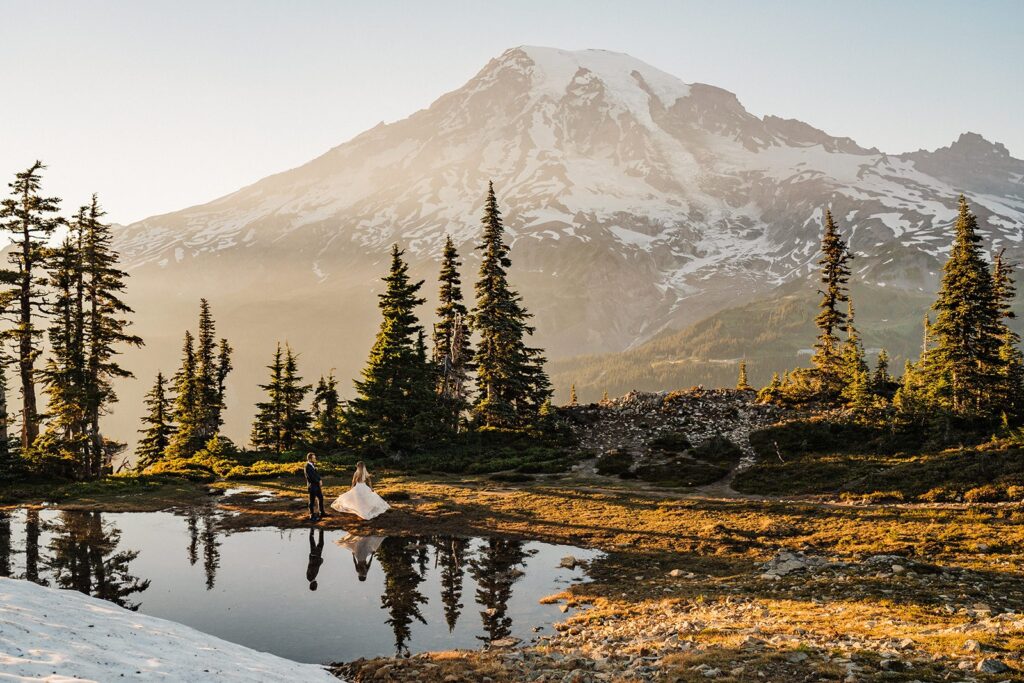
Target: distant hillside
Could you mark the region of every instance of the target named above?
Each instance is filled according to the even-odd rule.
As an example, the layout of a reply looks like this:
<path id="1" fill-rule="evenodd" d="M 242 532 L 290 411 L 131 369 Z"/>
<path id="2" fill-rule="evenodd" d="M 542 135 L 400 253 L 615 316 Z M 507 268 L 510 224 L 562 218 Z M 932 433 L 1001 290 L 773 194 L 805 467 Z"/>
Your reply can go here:
<path id="1" fill-rule="evenodd" d="M 567 400 L 569 387 L 574 382 L 581 402 L 598 400 L 606 390 L 611 397 L 621 395 L 633 389 L 648 391 L 670 390 L 701 384 L 711 387 L 735 386 L 740 359 L 746 359 L 750 382 L 757 387 L 767 383 L 773 372 L 807 365 L 816 332 L 813 321 L 817 311 L 818 296 L 811 283 L 792 283 L 777 291 L 777 296 L 724 310 L 679 331 L 667 332 L 638 347 L 616 354 L 591 355 L 553 362 L 550 367 L 558 403 Z M 922 321 L 933 300 L 933 295 L 859 285 L 852 290 L 856 311 L 856 322 L 869 352 L 869 361 L 874 363 L 879 349 L 885 348 L 891 357 L 891 368 L 898 374 L 907 358 L 916 359 L 920 351 Z"/>

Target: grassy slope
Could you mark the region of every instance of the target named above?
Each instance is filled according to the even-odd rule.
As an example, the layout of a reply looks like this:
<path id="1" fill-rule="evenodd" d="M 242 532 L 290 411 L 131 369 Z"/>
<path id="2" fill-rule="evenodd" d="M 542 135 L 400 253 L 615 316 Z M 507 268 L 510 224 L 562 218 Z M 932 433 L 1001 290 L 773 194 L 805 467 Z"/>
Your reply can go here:
<path id="1" fill-rule="evenodd" d="M 613 397 L 635 389 L 648 391 L 669 390 L 699 384 L 730 387 L 735 385 L 739 360 L 746 357 L 751 384 L 765 385 L 773 372 L 805 365 L 815 336 L 814 317 L 817 311 L 817 293 L 806 283 L 779 287 L 775 297 L 724 310 L 683 330 L 666 332 L 636 348 L 613 354 L 580 357 L 551 362 L 550 371 L 557 391 L 555 400 L 566 400 L 569 385 L 575 383 L 581 401 L 598 400 L 606 390 Z M 921 323 L 933 300 L 930 293 L 919 293 L 862 285 L 852 289 L 857 315 L 857 323 L 868 349 L 886 348 L 892 360 L 893 371 L 900 372 L 904 359 L 917 357 L 921 335 Z"/>
<path id="2" fill-rule="evenodd" d="M 921 435 L 913 431 L 893 432 L 886 428 L 831 423 L 821 419 L 806 419 L 778 425 L 751 435 L 751 444 L 760 456 L 757 464 L 736 476 L 732 484 L 735 489 L 744 493 L 775 495 L 820 494 L 883 500 L 945 502 L 965 500 L 971 502 L 1018 501 L 1024 498 L 1024 448 L 1017 439 L 986 440 L 976 434 L 946 440 L 959 443 L 954 446 L 930 443 Z"/>

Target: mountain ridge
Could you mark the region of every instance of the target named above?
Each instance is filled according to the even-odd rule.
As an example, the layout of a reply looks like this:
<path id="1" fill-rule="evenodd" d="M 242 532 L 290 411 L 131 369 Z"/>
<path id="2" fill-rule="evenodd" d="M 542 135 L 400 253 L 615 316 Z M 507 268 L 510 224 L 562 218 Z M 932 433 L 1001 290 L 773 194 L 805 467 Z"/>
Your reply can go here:
<path id="1" fill-rule="evenodd" d="M 489 62 L 467 83 L 402 120 L 379 124 L 298 167 L 274 174 L 208 203 L 139 221 L 118 231 L 116 244 L 132 277 L 129 296 L 140 314 L 138 327 L 165 370 L 176 358 L 179 332 L 191 321 L 199 296 L 206 296 L 233 337 L 260 340 L 289 337 L 315 374 L 336 366 L 340 377 L 355 376 L 373 337 L 376 321 L 373 296 L 390 243 L 398 242 L 430 292 L 443 235 L 451 233 L 465 260 L 463 280 L 470 281 L 477 262 L 473 248 L 487 180 L 494 180 L 512 244 L 512 278 L 536 318 L 537 340 L 553 358 L 615 352 L 642 344 L 665 330 L 680 329 L 745 301 L 762 299 L 787 282 L 800 282 L 814 271 L 822 210 L 829 205 L 857 255 L 856 276 L 877 287 L 923 294 L 933 289 L 946 250 L 958 192 L 967 192 L 990 248 L 1007 248 L 1011 258 L 1024 257 L 1024 163 L 971 132 L 939 150 L 886 154 L 794 119 L 749 114 L 734 93 L 707 84 L 688 83 L 626 55 L 604 51 L 568 51 L 530 46 L 510 49 Z M 246 419 L 265 358 L 235 341 L 239 350 L 235 412 Z M 140 366 L 144 377 L 157 366 L 148 358 Z"/>

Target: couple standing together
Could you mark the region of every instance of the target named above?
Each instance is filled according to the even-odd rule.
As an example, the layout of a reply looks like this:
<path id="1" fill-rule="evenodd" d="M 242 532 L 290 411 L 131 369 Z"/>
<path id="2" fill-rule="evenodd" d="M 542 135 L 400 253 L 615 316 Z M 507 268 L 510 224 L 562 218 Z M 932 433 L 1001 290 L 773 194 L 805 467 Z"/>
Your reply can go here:
<path id="1" fill-rule="evenodd" d="M 354 514 L 365 520 L 372 519 L 391 508 L 379 495 L 372 490 L 372 477 L 361 460 L 356 466 L 350 489 L 343 493 L 331 504 L 331 508 L 339 512 Z M 309 452 L 304 469 L 304 474 L 308 489 L 310 521 L 315 522 L 326 515 L 320 474 L 316 466 L 316 455 Z M 317 503 L 319 508 L 319 514 L 317 514 Z"/>

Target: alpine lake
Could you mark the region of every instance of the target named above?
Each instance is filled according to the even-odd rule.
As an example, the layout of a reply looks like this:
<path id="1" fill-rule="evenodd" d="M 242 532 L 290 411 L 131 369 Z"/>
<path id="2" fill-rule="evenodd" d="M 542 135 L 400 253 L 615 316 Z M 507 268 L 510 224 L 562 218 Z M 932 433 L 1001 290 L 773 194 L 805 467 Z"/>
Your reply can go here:
<path id="1" fill-rule="evenodd" d="M 548 630 L 561 615 L 557 605 L 540 603 L 540 599 L 586 579 L 582 568 L 562 566 L 561 559 L 568 555 L 585 562 L 600 553 L 570 546 L 504 539 L 443 536 L 354 536 L 341 530 L 260 528 L 226 531 L 216 508 L 202 506 L 170 512 L 105 512 L 26 508 L 0 511 L 0 574 L 86 593 L 146 614 L 179 622 L 220 638 L 301 662 L 323 663 L 460 648 L 481 648 L 495 641 L 528 640 Z"/>

